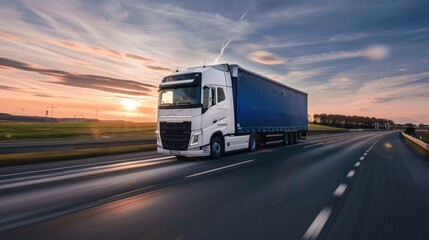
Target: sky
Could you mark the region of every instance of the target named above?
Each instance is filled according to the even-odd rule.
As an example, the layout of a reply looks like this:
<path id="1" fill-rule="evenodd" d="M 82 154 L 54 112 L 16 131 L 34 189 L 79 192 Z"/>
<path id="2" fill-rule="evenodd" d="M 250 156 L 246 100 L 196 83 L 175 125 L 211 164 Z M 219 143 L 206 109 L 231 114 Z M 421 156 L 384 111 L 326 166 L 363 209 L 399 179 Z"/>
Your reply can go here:
<path id="1" fill-rule="evenodd" d="M 268 0 L 206 1 L 195 0 L 185 1 L 97 1 L 60 0 L 52 1 L 10 1 L 0 0 L 0 112 L 21 115 L 45 116 L 47 110 L 53 109 L 55 117 L 73 117 L 78 115 L 87 118 L 114 119 L 136 121 L 156 121 L 157 89 L 162 78 L 178 69 L 217 63 L 235 63 L 285 84 L 309 93 L 309 114 L 324 113 L 367 116 L 391 119 L 398 123 L 429 123 L 429 1 L 379 0 L 349 1 L 345 0 L 291 1 Z"/>

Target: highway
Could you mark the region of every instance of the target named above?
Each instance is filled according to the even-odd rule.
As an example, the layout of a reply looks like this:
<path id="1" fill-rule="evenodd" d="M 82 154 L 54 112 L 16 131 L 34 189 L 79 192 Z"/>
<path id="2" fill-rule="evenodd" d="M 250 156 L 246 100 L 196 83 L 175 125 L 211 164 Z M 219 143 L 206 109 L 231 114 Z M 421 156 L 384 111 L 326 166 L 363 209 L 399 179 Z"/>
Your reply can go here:
<path id="1" fill-rule="evenodd" d="M 43 163 L 0 168 L 0 239 L 334 239 L 429 239 L 429 162 L 409 147 L 398 132 L 391 131 L 339 133 L 312 136 L 298 144 L 286 146 L 276 145 L 263 147 L 256 153 L 240 152 L 229 154 L 218 160 L 193 160 L 179 161 L 172 157 L 150 152 L 67 161 Z"/>

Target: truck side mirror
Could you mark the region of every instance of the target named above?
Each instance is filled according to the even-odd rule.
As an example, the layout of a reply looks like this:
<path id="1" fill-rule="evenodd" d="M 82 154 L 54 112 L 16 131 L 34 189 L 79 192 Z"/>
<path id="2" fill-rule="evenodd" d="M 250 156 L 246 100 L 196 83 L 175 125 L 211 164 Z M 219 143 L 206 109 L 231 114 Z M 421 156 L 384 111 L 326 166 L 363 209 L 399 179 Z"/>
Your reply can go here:
<path id="1" fill-rule="evenodd" d="M 211 98 L 212 100 L 211 91 L 210 87 L 206 86 L 204 86 L 203 89 L 203 107 L 202 105 L 203 114 L 209 107 L 210 109 L 211 103 Z"/>

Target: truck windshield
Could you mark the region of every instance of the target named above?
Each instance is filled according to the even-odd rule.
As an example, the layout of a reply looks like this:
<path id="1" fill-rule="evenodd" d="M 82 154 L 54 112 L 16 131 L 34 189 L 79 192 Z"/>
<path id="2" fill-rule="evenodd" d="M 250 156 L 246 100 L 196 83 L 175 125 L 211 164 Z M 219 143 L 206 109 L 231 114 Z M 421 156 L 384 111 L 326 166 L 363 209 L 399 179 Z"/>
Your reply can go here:
<path id="1" fill-rule="evenodd" d="M 201 90 L 200 86 L 190 86 L 186 87 L 181 87 L 162 89 L 159 92 L 159 101 L 158 105 L 160 109 L 183 108 L 194 108 L 201 107 Z"/>

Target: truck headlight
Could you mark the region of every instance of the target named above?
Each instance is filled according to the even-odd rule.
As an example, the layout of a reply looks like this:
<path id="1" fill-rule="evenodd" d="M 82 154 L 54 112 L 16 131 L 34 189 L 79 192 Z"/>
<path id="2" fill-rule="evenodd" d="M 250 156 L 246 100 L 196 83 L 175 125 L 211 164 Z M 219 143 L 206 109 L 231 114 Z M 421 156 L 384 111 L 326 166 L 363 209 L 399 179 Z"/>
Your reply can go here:
<path id="1" fill-rule="evenodd" d="M 193 134 L 191 139 L 190 146 L 192 146 L 197 145 L 199 141 L 199 136 L 202 134 L 200 133 L 197 133 Z"/>

